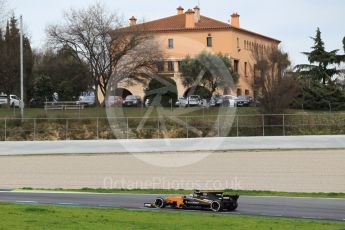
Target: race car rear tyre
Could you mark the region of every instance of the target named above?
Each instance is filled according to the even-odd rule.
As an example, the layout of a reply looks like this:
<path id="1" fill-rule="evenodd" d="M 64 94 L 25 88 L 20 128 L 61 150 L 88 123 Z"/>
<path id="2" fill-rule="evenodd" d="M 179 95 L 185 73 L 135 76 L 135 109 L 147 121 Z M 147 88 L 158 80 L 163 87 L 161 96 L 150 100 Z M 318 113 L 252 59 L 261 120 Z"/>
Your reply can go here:
<path id="1" fill-rule="evenodd" d="M 155 206 L 159 208 L 164 208 L 165 206 L 165 202 L 163 198 L 157 198 L 155 202 Z"/>
<path id="2" fill-rule="evenodd" d="M 238 205 L 237 201 L 235 202 L 233 202 L 228 209 L 229 211 L 233 211 L 237 209 Z"/>
<path id="3" fill-rule="evenodd" d="M 211 210 L 215 212 L 219 212 L 223 210 L 223 206 L 222 203 L 221 203 L 218 201 L 213 201 L 211 204 Z"/>

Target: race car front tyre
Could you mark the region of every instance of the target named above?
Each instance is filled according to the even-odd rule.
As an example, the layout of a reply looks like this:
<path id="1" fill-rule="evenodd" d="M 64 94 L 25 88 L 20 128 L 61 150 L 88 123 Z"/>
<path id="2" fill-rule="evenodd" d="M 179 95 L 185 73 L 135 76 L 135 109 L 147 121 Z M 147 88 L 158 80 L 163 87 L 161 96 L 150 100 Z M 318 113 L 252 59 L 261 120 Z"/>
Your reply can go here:
<path id="1" fill-rule="evenodd" d="M 213 201 L 211 204 L 211 210 L 215 212 L 219 212 L 223 210 L 223 206 L 222 203 L 221 203 L 218 201 Z"/>
<path id="2" fill-rule="evenodd" d="M 163 198 L 157 198 L 155 202 L 155 206 L 159 208 L 164 208 L 165 206 L 165 202 Z"/>

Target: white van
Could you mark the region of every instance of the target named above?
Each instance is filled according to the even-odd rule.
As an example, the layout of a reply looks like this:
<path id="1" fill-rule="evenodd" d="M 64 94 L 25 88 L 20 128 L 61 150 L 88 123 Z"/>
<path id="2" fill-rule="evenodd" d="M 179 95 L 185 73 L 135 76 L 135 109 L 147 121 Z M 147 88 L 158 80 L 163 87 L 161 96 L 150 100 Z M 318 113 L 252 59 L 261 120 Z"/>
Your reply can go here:
<path id="1" fill-rule="evenodd" d="M 10 95 L 10 106 L 13 107 L 20 107 L 21 100 L 15 95 Z M 3 94 L 1 95 L 0 96 L 0 105 L 6 105 L 8 102 L 7 97 L 8 96 Z"/>
<path id="2" fill-rule="evenodd" d="M 201 97 L 198 95 L 191 95 L 189 97 L 188 95 L 186 102 L 188 107 L 189 106 L 200 106 L 201 102 Z"/>
<path id="3" fill-rule="evenodd" d="M 91 91 L 87 91 L 89 92 L 83 92 L 79 97 L 79 101 L 78 99 L 77 104 L 86 105 L 90 106 L 94 104 L 95 104 L 95 92 Z"/>
<path id="4" fill-rule="evenodd" d="M 0 96 L 0 105 L 8 104 L 7 103 L 7 96 L 2 94 Z"/>

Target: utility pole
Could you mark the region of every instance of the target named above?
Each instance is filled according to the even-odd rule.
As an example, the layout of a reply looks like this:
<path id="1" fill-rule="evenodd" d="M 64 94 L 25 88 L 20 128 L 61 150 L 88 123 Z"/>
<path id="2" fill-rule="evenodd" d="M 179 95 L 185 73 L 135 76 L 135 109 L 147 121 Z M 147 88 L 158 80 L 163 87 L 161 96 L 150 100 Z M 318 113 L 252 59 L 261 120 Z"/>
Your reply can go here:
<path id="1" fill-rule="evenodd" d="M 24 120 L 24 100 L 23 77 L 24 72 L 23 69 L 23 32 L 23 19 L 21 14 L 20 19 L 20 80 L 21 88 L 20 86 L 21 94 L 20 108 L 21 110 L 21 117 L 22 123 Z"/>

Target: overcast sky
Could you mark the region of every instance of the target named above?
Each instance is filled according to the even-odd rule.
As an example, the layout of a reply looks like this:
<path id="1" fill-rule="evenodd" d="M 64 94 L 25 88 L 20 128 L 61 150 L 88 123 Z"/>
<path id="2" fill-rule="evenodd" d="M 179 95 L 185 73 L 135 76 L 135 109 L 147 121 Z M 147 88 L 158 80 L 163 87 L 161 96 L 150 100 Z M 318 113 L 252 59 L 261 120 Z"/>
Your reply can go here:
<path id="1" fill-rule="evenodd" d="M 201 14 L 210 17 L 226 22 L 230 19 L 231 13 L 238 12 L 241 16 L 241 27 L 250 30 L 269 36 L 276 38 L 282 41 L 282 48 L 289 53 L 294 64 L 305 63 L 307 60 L 300 52 L 309 50 L 313 43 L 309 37 L 315 35 L 316 28 L 320 27 L 324 41 L 327 49 L 342 49 L 342 39 L 345 35 L 345 1 L 341 0 L 288 0 L 263 0 L 259 1 L 253 0 L 219 0 L 215 1 L 205 0 L 200 0 Z M 22 14 L 25 22 L 25 27 L 30 36 L 34 48 L 39 48 L 43 46 L 45 42 L 45 29 L 48 24 L 60 22 L 64 11 L 70 8 L 84 8 L 96 1 L 92 0 L 8 0 L 9 6 L 14 12 L 16 16 Z M 126 19 L 133 15 L 139 19 L 144 19 L 147 21 L 173 15 L 176 13 L 177 6 L 182 5 L 185 9 L 192 8 L 197 4 L 198 0 L 130 0 L 126 1 L 114 0 L 99 0 L 98 2 L 104 3 L 108 9 L 116 11 Z"/>

